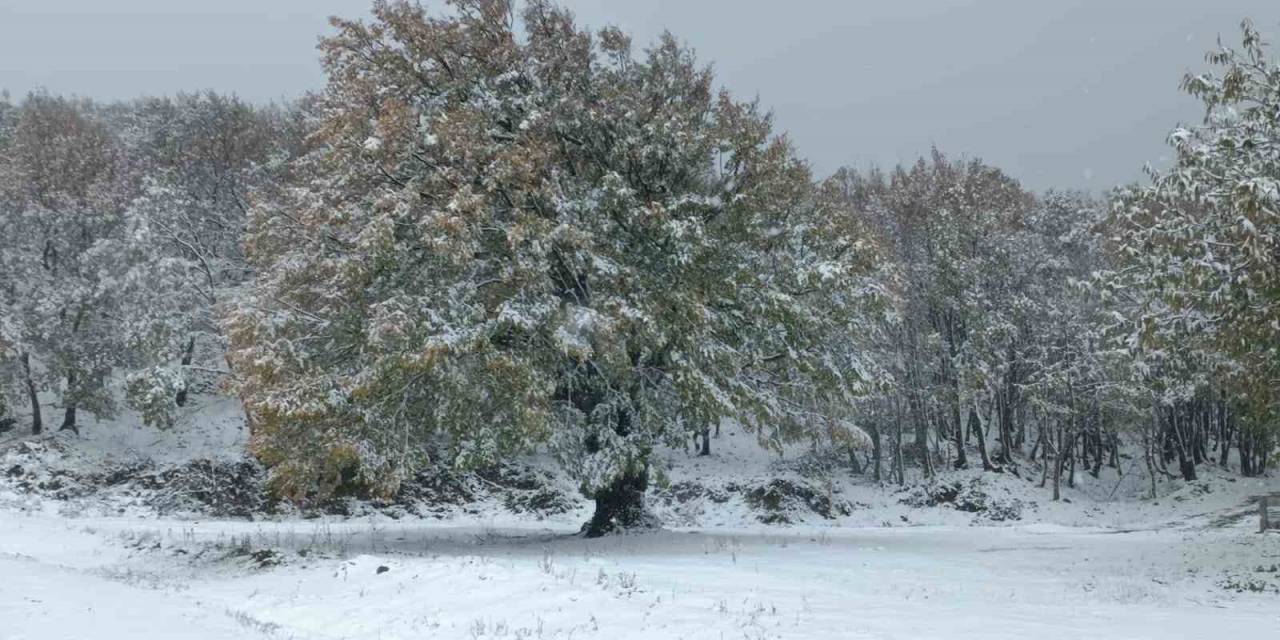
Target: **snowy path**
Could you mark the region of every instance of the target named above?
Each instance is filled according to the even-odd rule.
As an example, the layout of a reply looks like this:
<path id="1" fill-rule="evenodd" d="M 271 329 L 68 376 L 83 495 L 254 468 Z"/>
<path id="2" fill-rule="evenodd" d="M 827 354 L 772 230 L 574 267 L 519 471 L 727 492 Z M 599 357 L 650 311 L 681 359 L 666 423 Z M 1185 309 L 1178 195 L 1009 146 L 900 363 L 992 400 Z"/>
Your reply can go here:
<path id="1" fill-rule="evenodd" d="M 1213 638 L 1234 630 L 1264 637 L 1280 627 L 1280 597 L 1229 594 L 1211 586 L 1224 568 L 1280 561 L 1280 538 L 1226 530 L 1112 533 L 1056 527 L 987 528 L 939 527 L 880 529 L 769 529 L 758 531 L 674 532 L 587 541 L 555 531 L 415 524 L 192 522 L 102 518 L 70 519 L 6 512 L 0 518 L 0 636 L 3 640 L 81 638 L 611 638 L 985 638 Z M 191 560 L 192 552 L 247 537 L 251 545 L 276 548 L 288 559 L 283 566 L 262 570 L 248 568 L 248 560 Z M 317 552 L 301 558 L 298 548 Z"/>

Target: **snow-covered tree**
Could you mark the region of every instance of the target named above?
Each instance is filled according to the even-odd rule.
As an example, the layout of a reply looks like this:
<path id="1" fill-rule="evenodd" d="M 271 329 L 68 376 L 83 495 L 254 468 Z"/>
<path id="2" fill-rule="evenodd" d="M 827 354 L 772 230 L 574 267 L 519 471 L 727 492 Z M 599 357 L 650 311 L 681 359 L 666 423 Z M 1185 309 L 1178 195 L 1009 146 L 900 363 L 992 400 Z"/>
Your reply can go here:
<path id="1" fill-rule="evenodd" d="M 949 453 L 955 467 L 968 465 L 968 451 L 975 450 L 985 470 L 1018 470 L 1031 444 L 1032 458 L 1043 457 L 1046 471 L 1082 460 L 1095 475 L 1103 464 L 1114 464 L 1118 444 L 1109 414 L 1122 405 L 1112 381 L 1118 373 L 1121 352 L 1105 340 L 1101 296 L 1093 285 L 1093 272 L 1104 263 L 1097 206 L 1079 194 L 1051 193 L 1035 199 L 999 170 L 975 161 L 954 163 L 936 152 L 931 160 L 889 173 L 840 171 L 825 184 L 840 216 L 857 218 L 876 240 L 879 279 L 892 304 L 890 313 L 853 340 L 876 371 L 874 391 L 860 401 L 854 415 L 871 433 L 877 478 L 886 448 L 876 443 L 883 432 L 891 435 L 892 476 L 904 482 L 904 457 L 913 458 L 927 477 L 933 474 L 936 460 Z M 903 449 L 903 432 L 911 432 L 911 442 Z"/>
<path id="2" fill-rule="evenodd" d="M 376 3 L 373 23 L 337 21 L 338 34 L 322 42 L 328 78 L 316 151 L 302 163 L 308 179 L 285 198 L 265 201 L 252 213 L 248 249 L 260 276 L 228 323 L 232 359 L 253 423 L 252 448 L 273 467 L 276 487 L 294 498 L 327 493 L 350 481 L 388 492 L 443 438 L 454 463 L 479 464 L 545 441 L 597 503 L 589 534 L 642 523 L 650 453 L 660 441 L 682 442 L 725 417 L 735 418 L 769 438 L 808 417 L 815 394 L 857 383 L 825 350 L 855 302 L 831 294 L 848 291 L 856 248 L 829 228 L 811 188 L 809 172 L 759 108 L 714 90 L 712 74 L 669 34 L 637 57 L 627 36 L 612 28 L 595 35 L 579 30 L 567 12 L 541 0 L 527 3 L 519 30 L 509 1 L 465 0 L 440 16 L 406 3 Z"/>
<path id="3" fill-rule="evenodd" d="M 1152 171 L 1150 185 L 1117 193 L 1113 212 L 1116 244 L 1124 261 L 1113 277 L 1113 289 L 1131 292 L 1132 343 L 1150 373 L 1161 379 L 1155 390 L 1163 395 L 1155 402 L 1172 410 L 1206 392 L 1231 399 L 1243 422 L 1239 439 L 1242 469 L 1251 474 L 1263 470 L 1274 446 L 1278 380 L 1280 376 L 1280 164 L 1280 67 L 1269 55 L 1259 32 L 1247 21 L 1243 23 L 1241 48 L 1222 47 L 1206 56 L 1217 71 L 1186 76 L 1182 88 L 1205 103 L 1206 115 L 1202 125 L 1176 128 L 1168 139 L 1176 154 L 1174 167 L 1164 172 Z M 1176 424 L 1189 420 L 1175 413 L 1167 418 L 1185 476 L 1192 478 L 1202 445 L 1192 442 Z M 1213 389 L 1232 388 L 1225 397 Z"/>
<path id="4" fill-rule="evenodd" d="M 1006 383 L 999 376 L 1007 373 L 1009 352 L 1018 333 L 1009 318 L 1016 310 L 1010 239 L 1020 232 L 1034 199 L 1001 171 L 976 161 L 952 163 L 936 151 L 931 159 L 895 171 L 886 179 L 877 173 L 855 180 L 860 194 L 851 206 L 882 239 L 886 259 L 894 265 L 891 288 L 898 303 L 895 324 L 888 332 L 898 343 L 900 369 L 893 379 L 905 406 L 898 408 L 915 428 L 915 452 L 927 473 L 933 472 L 928 430 L 934 426 L 939 436 L 953 442 L 954 466 L 967 466 L 966 444 L 970 434 L 985 434 L 985 425 L 996 413 Z M 985 469 L 995 467 L 982 436 L 973 438 Z"/>
<path id="5" fill-rule="evenodd" d="M 218 322 L 221 302 L 231 296 L 252 275 L 242 250 L 249 199 L 253 191 L 270 187 L 290 155 L 286 122 L 289 108 L 255 107 L 234 98 L 208 92 L 134 101 L 118 116 L 118 124 L 139 173 L 143 175 L 140 193 L 129 209 L 145 226 L 156 258 L 184 263 L 189 279 L 166 304 L 186 323 L 178 360 L 156 362 L 131 374 L 127 387 L 129 400 L 147 416 L 171 416 L 186 402 L 191 368 L 198 344 L 219 361 L 224 347 Z"/>
<path id="6" fill-rule="evenodd" d="M 112 340 L 100 321 L 99 297 L 105 293 L 97 284 L 94 243 L 118 222 L 123 204 L 118 181 L 122 159 L 107 129 L 86 115 L 89 105 L 35 93 L 22 102 L 4 162 L 3 181 L 12 213 L 0 219 L 5 274 L 13 274 L 8 283 L 6 311 L 15 326 L 25 382 L 29 389 L 60 381 L 65 414 L 62 427 L 75 429 L 77 408 L 110 411 L 110 396 L 102 391 L 109 368 L 106 344 Z M 41 420 L 33 391 L 33 429 L 39 430 Z M 31 355 L 37 354 L 45 375 L 40 377 Z"/>
<path id="7" fill-rule="evenodd" d="M 81 409 L 108 416 L 116 409 L 109 377 L 119 367 L 144 367 L 167 350 L 177 327 L 186 324 L 179 285 L 186 267 L 157 253 L 149 227 L 130 204 L 137 187 L 118 139 L 98 117 L 93 104 L 33 93 L 22 103 L 0 169 L 5 215 L 0 218 L 0 267 L 8 276 L 3 293 L 3 321 L 6 341 L 17 355 L 9 369 L 30 402 L 33 432 L 41 429 L 44 421 L 37 393 L 46 387 L 58 392 L 64 414 L 61 427 L 78 431 L 78 413 Z"/>

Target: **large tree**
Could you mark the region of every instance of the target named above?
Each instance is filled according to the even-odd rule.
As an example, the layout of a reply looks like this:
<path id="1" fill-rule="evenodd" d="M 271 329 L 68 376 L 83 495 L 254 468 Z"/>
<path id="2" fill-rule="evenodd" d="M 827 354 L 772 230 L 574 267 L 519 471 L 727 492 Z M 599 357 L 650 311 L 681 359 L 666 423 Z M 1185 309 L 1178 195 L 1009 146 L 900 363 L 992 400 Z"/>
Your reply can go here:
<path id="1" fill-rule="evenodd" d="M 576 28 L 569 13 L 541 0 L 527 3 L 519 30 L 509 1 L 464 0 L 440 16 L 408 3 L 375 3 L 373 23 L 334 21 L 339 33 L 321 43 L 328 78 L 315 150 L 298 169 L 309 176 L 303 188 L 260 204 L 251 217 L 248 252 L 260 272 L 255 290 L 229 320 L 231 355 L 253 423 L 252 449 L 271 465 L 277 489 L 297 498 L 326 494 L 349 482 L 389 492 L 442 439 L 453 462 L 476 465 L 545 440 L 597 504 L 588 534 L 641 524 L 651 450 L 663 440 L 680 441 L 723 418 L 735 418 L 770 437 L 809 417 L 814 393 L 855 384 L 823 350 L 854 301 L 829 294 L 844 290 L 854 252 L 844 234 L 830 233 L 812 198 L 809 171 L 757 107 L 715 90 L 711 73 L 669 34 L 637 58 L 626 35 L 609 28 L 594 36 Z"/>

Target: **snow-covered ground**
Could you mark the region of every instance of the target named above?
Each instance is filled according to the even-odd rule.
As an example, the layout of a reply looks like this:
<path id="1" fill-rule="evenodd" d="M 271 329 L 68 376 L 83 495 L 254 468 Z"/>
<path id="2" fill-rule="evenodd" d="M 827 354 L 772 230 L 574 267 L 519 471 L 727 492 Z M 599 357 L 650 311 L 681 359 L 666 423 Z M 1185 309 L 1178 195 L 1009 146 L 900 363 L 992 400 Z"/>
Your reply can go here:
<path id="1" fill-rule="evenodd" d="M 574 535 L 587 507 L 549 516 L 512 513 L 490 504 L 437 519 L 374 511 L 351 517 L 270 514 L 249 519 L 213 519 L 193 513 L 161 516 L 114 493 L 57 499 L 0 480 L 0 639 L 229 638 L 579 638 L 1022 638 L 1271 638 L 1280 632 L 1280 535 L 1255 534 L 1247 497 L 1279 488 L 1274 480 L 1245 480 L 1207 470 L 1204 481 L 1184 486 L 1162 485 L 1161 500 L 1140 500 L 1141 480 L 1080 474 L 1067 502 L 1050 503 L 1037 478 L 991 477 L 977 479 L 989 500 L 1020 504 L 1021 519 L 998 521 L 950 507 L 912 507 L 909 493 L 847 477 L 823 482 L 805 474 L 802 455 L 779 458 L 756 448 L 747 435 L 727 430 L 710 459 L 669 450 L 660 466 L 666 488 L 656 488 L 651 500 L 670 528 L 659 532 L 586 540 Z M 86 425 L 83 439 L 56 435 L 37 443 L 46 458 L 17 455 L 18 437 L 0 443 L 0 462 L 84 468 L 115 463 L 177 464 L 199 457 L 237 457 L 243 433 L 234 402 L 205 398 L 178 430 L 163 434 L 132 426 L 129 419 Z M 832 503 L 849 506 L 829 520 L 811 512 L 789 513 L 798 524 L 763 525 L 745 490 L 779 478 L 821 489 Z M 947 479 L 968 484 L 983 474 L 960 472 Z"/>
<path id="2" fill-rule="evenodd" d="M 1274 594 L 1232 593 L 1217 586 L 1226 567 L 1248 574 L 1256 565 L 1280 563 L 1280 538 L 1232 530 L 1158 530 L 1121 533 L 1040 525 L 1015 527 L 825 528 L 673 531 L 588 541 L 569 530 L 424 523 L 188 522 L 100 518 L 77 520 L 38 514 L 8 514 L 0 523 L 0 636 L 9 639 L 102 638 L 948 638 L 1214 638 L 1228 630 L 1264 639 L 1280 628 L 1280 597 Z"/>

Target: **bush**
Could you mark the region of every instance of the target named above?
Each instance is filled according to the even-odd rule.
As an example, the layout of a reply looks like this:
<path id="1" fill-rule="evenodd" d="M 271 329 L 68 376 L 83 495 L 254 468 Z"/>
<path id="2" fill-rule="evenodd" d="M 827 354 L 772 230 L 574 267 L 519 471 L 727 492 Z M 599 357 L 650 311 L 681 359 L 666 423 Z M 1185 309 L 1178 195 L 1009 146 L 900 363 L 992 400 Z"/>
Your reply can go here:
<path id="1" fill-rule="evenodd" d="M 919 508 L 927 507 L 950 506 L 956 510 L 976 514 L 982 518 L 993 521 L 1020 520 L 1025 503 L 1015 498 L 1005 499 L 995 498 L 988 493 L 984 481 L 978 477 L 967 482 L 960 480 L 937 482 L 913 487 L 907 490 L 907 494 L 898 501 L 902 504 Z"/>
<path id="2" fill-rule="evenodd" d="M 806 483 L 784 479 L 774 479 L 765 484 L 752 488 L 744 494 L 746 502 L 752 509 L 762 512 L 757 518 L 765 524 L 784 523 L 792 523 L 798 514 L 809 511 L 828 519 L 843 515 L 849 515 L 852 511 L 851 505 L 847 502 L 817 489 Z"/>

